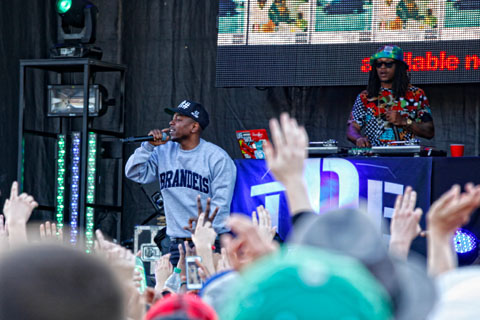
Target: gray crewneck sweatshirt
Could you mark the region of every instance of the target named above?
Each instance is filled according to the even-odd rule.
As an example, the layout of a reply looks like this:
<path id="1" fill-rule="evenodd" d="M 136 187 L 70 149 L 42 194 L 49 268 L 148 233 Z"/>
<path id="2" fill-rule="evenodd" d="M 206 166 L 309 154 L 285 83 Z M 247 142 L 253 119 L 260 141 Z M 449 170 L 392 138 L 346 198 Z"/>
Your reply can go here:
<path id="1" fill-rule="evenodd" d="M 125 169 L 126 177 L 136 182 L 144 184 L 159 181 L 161 193 L 163 197 L 167 226 L 167 235 L 171 237 L 182 238 L 191 236 L 190 232 L 182 228 L 188 225 L 189 217 L 197 217 L 197 195 L 201 196 L 203 208 L 205 209 L 206 199 L 211 197 L 211 213 L 217 206 L 221 208 L 212 224 L 217 234 L 229 231 L 224 222 L 230 214 L 230 208 L 236 177 L 236 168 L 232 160 L 224 150 L 210 142 L 200 139 L 199 145 L 191 150 L 182 150 L 178 143 L 170 141 L 165 144 L 156 147 L 147 142 L 143 142 L 128 159 Z"/>

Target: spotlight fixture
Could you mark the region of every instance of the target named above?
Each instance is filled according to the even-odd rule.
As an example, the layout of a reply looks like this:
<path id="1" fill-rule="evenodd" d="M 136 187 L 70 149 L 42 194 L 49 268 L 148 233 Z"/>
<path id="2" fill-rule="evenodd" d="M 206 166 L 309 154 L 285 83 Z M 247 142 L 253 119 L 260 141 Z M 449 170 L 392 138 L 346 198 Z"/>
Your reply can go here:
<path id="1" fill-rule="evenodd" d="M 65 163 L 66 153 L 66 136 L 63 134 L 59 134 L 57 137 L 57 148 L 56 171 L 56 221 L 58 229 L 62 229 L 64 224 L 65 198 L 65 185 L 66 167 Z"/>
<path id="2" fill-rule="evenodd" d="M 48 110 L 47 115 L 57 117 L 75 117 L 83 115 L 84 97 L 83 85 L 48 85 Z M 89 86 L 89 97 L 88 106 L 89 116 L 102 116 L 106 111 L 107 106 L 113 104 L 113 100 L 106 101 L 108 94 L 106 89 L 100 85 L 97 84 Z"/>
<path id="3" fill-rule="evenodd" d="M 472 264 L 477 259 L 479 255 L 478 244 L 478 240 L 476 236 L 471 232 L 463 228 L 461 228 L 456 231 L 453 241 L 454 247 L 457 254 L 458 262 L 460 266 Z"/>
<path id="4" fill-rule="evenodd" d="M 475 235 L 471 232 L 465 229 L 460 228 L 456 231 L 453 242 L 454 242 L 455 251 L 460 254 L 464 254 L 472 251 L 476 249 L 478 241 Z"/>
<path id="5" fill-rule="evenodd" d="M 90 132 L 88 134 L 88 150 L 87 173 L 87 204 L 94 204 L 95 200 L 95 192 L 96 170 L 97 137 L 97 134 Z M 86 225 L 85 229 L 86 251 L 87 253 L 91 253 L 94 243 L 94 225 L 95 213 L 94 208 L 90 206 L 86 208 Z"/>
<path id="6" fill-rule="evenodd" d="M 94 4 L 86 0 L 56 0 L 55 9 L 58 15 L 57 20 L 57 44 L 51 50 L 51 58 L 79 58 L 86 57 L 100 59 L 102 55 L 101 49 L 93 46 L 96 36 L 96 25 L 98 10 Z"/>

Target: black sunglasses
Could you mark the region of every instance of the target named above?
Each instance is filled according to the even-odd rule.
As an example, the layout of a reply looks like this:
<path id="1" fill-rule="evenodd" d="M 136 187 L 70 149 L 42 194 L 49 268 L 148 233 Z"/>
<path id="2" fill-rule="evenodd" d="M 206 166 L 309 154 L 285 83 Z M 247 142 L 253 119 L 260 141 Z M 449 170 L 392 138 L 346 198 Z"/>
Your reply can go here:
<path id="1" fill-rule="evenodd" d="M 395 61 L 390 61 L 392 62 L 377 62 L 375 63 L 376 67 L 376 68 L 380 68 L 384 65 L 388 69 L 393 67 L 395 63 Z"/>

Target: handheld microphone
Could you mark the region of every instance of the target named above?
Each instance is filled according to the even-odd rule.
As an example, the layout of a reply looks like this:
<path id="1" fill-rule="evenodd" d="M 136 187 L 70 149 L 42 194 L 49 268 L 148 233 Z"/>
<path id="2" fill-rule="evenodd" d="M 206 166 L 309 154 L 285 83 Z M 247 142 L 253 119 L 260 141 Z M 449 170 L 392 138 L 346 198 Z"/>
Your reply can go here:
<path id="1" fill-rule="evenodd" d="M 138 142 L 149 141 L 153 141 L 154 139 L 154 137 L 150 135 L 148 136 L 135 136 L 129 137 L 122 139 L 120 139 L 121 142 L 126 143 Z M 168 140 L 166 139 L 170 136 L 165 132 L 162 132 L 162 138 L 161 140 L 163 141 Z"/>

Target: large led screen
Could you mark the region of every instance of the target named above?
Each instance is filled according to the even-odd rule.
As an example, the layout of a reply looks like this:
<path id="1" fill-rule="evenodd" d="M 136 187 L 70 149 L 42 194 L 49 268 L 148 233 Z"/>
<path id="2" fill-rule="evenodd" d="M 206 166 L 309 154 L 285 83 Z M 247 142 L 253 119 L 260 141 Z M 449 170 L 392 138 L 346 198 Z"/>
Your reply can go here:
<path id="1" fill-rule="evenodd" d="M 217 81 L 218 87 L 247 86 L 309 86 L 366 84 L 369 68 L 368 58 L 381 46 L 387 44 L 396 44 L 404 49 L 406 62 L 410 65 L 411 75 L 414 83 L 449 83 L 478 82 L 480 78 L 480 0 L 220 0 L 218 20 Z"/>

